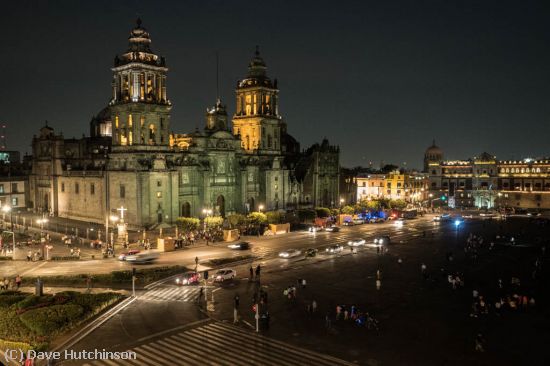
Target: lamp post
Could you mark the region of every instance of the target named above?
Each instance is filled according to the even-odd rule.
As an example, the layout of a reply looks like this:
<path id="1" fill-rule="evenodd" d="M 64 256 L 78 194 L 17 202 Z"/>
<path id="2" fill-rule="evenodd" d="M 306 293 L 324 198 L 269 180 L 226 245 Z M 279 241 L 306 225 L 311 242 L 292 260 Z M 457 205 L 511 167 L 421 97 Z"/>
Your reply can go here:
<path id="1" fill-rule="evenodd" d="M 344 198 L 340 198 L 339 203 L 340 201 L 340 214 L 342 214 L 342 210 L 344 202 L 345 202 Z"/>
<path id="2" fill-rule="evenodd" d="M 119 217 L 115 215 L 110 215 L 109 219 L 113 224 L 113 230 L 110 234 L 110 244 L 113 245 L 114 241 L 114 228 L 119 219 Z M 107 228 L 106 242 L 109 240 L 108 235 L 108 225 Z"/>
<path id="3" fill-rule="evenodd" d="M 258 207 L 260 214 L 264 208 L 264 205 L 262 204 L 261 203 Z"/>
<path id="4" fill-rule="evenodd" d="M 498 210 L 500 214 L 501 211 L 501 201 L 502 193 L 500 192 L 497 193 L 498 199 L 497 197 L 498 203 Z"/>
<path id="5" fill-rule="evenodd" d="M 10 215 L 10 228 L 12 232 L 13 230 L 13 214 L 12 207 L 11 207 L 7 204 L 2 207 L 2 211 L 4 214 L 4 222 L 5 220 L 5 214 L 9 213 Z"/>

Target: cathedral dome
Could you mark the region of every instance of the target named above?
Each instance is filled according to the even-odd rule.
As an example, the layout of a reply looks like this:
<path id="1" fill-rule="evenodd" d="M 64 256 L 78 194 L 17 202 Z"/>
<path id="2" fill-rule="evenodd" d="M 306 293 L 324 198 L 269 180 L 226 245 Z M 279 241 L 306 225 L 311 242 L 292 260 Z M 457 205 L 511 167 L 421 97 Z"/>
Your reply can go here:
<path id="1" fill-rule="evenodd" d="M 425 154 L 426 157 L 431 156 L 443 156 L 443 150 L 435 144 L 435 140 L 434 140 L 431 146 L 426 149 Z"/>

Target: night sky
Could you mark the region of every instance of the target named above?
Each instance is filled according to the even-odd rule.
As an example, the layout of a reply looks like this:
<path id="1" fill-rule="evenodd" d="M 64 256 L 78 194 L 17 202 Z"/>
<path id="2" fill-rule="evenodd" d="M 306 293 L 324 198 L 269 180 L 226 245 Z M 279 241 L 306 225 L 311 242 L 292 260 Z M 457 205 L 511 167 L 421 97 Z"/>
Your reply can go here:
<path id="1" fill-rule="evenodd" d="M 271 78 L 278 78 L 280 91 L 280 111 L 288 124 L 289 131 L 305 147 L 325 137 L 341 147 L 343 166 L 389 163 L 420 168 L 424 151 L 434 137 L 448 158 L 467 158 L 487 151 L 503 158 L 550 156 L 550 82 L 550 12 L 544 1 L 330 1 L 95 1 L 4 1 L 0 15 L 0 28 L 2 36 L 0 104 L 0 121 L 8 125 L 8 149 L 29 151 L 32 137 L 46 121 L 67 138 L 89 133 L 89 119 L 108 103 L 111 93 L 111 70 L 114 56 L 126 50 L 128 36 L 138 14 L 151 35 L 153 51 L 166 57 L 168 68 L 168 96 L 174 105 L 170 129 L 181 134 L 204 126 L 205 108 L 216 102 L 216 50 L 220 56 L 220 94 L 230 113 L 234 113 L 234 88 L 238 79 L 244 77 L 255 46 L 259 45 Z"/>

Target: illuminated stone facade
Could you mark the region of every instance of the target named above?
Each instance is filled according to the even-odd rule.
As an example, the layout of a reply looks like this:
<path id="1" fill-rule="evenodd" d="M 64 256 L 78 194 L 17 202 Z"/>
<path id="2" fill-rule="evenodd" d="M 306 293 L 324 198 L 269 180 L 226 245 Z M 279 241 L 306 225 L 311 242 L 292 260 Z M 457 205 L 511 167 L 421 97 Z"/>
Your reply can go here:
<path id="1" fill-rule="evenodd" d="M 449 199 L 449 204 L 458 207 L 514 208 L 527 209 L 545 209 L 550 208 L 550 158 L 513 160 L 497 160 L 495 156 L 484 152 L 479 156 L 467 160 L 445 161 L 436 162 L 431 160 L 428 164 L 428 170 L 430 182 L 430 190 L 435 200 L 440 201 L 443 196 Z"/>
<path id="2" fill-rule="evenodd" d="M 403 173 L 397 171 L 386 174 L 370 174 L 360 175 L 356 177 L 357 187 L 357 200 L 382 198 L 389 199 L 400 199 L 410 203 L 419 203 L 425 201 L 428 196 L 428 178 L 427 174 L 414 172 L 407 172 Z"/>
<path id="3" fill-rule="evenodd" d="M 286 125 L 279 113 L 277 82 L 267 77 L 267 68 L 257 49 L 244 79 L 238 82 L 236 90 L 237 105 L 231 131 L 226 110 L 219 97 L 214 106 L 206 110 L 204 128 L 187 134 L 169 133 L 171 103 L 167 97 L 166 76 L 168 71 L 165 60 L 152 51 L 149 33 L 139 23 L 130 33 L 128 50 L 114 60 L 111 102 L 90 123 L 91 136 L 76 140 L 68 140 L 46 125 L 33 140 L 33 171 L 30 178 L 33 207 L 38 211 L 47 211 L 59 216 L 96 222 L 101 222 L 118 208 L 125 207 L 125 221 L 135 227 L 150 227 L 162 223 L 173 224 L 179 216 L 201 216 L 204 209 L 211 209 L 214 214 L 225 216 L 235 212 L 245 213 L 256 210 L 263 204 L 264 211 L 338 205 L 339 149 L 325 141 L 301 153 L 299 143 L 287 133 Z"/>

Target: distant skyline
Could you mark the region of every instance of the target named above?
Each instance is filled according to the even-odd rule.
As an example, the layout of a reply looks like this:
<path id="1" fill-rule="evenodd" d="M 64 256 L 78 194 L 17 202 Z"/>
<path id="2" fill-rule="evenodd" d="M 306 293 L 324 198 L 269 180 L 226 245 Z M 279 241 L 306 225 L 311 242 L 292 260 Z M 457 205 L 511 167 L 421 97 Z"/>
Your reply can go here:
<path id="1" fill-rule="evenodd" d="M 238 79 L 243 78 L 257 44 L 267 64 L 269 77 L 278 79 L 280 91 L 280 111 L 288 125 L 288 130 L 305 148 L 325 138 L 341 147 L 341 164 L 348 167 L 378 165 L 382 162 L 421 169 L 424 151 L 434 138 L 449 159 L 466 159 L 486 151 L 502 159 L 550 156 L 549 98 L 550 94 L 549 7 L 545 1 L 400 1 L 382 2 L 360 1 L 205 1 L 200 2 L 180 1 L 103 1 L 85 2 L 63 1 L 22 1 L 3 4 L 0 20 L 3 42 L 0 124 L 7 124 L 7 149 L 29 152 L 32 137 L 46 121 L 67 138 L 88 135 L 90 119 L 108 104 L 111 93 L 111 70 L 114 56 L 126 51 L 128 34 L 139 15 L 152 38 L 152 50 L 166 57 L 168 68 L 168 95 L 173 104 L 171 131 L 185 133 L 204 127 L 204 112 L 216 99 L 216 51 L 220 58 L 220 95 L 231 116 L 235 109 L 234 88 Z"/>

